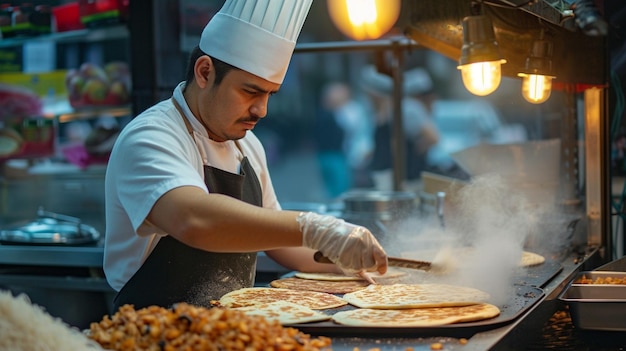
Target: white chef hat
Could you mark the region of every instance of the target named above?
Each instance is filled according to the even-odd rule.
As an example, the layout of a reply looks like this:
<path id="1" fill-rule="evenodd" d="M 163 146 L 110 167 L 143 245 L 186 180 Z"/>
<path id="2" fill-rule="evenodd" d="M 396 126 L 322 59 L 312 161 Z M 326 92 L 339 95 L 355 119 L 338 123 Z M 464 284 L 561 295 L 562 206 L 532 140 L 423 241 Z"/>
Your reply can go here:
<path id="1" fill-rule="evenodd" d="M 202 51 L 211 56 L 274 83 L 282 84 L 285 75 L 297 40 L 313 0 L 227 0 L 218 13 L 214 15 L 204 29 L 200 41 L 199 46 Z"/>
<path id="2" fill-rule="evenodd" d="M 432 91 L 433 87 L 433 82 L 429 73 L 425 69 L 418 67 L 413 69 L 409 70 L 404 73 L 404 93 L 408 95 L 421 95 Z"/>

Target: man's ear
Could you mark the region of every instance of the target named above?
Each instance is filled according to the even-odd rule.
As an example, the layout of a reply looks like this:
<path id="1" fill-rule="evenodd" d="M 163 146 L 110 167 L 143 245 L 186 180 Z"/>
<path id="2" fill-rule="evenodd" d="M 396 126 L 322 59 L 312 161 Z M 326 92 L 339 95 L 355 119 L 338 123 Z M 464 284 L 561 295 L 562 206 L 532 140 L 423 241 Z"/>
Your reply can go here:
<path id="1" fill-rule="evenodd" d="M 212 78 L 210 78 L 210 74 L 214 69 L 212 60 L 209 56 L 205 55 L 197 59 L 194 66 L 194 73 L 196 82 L 201 89 L 207 86 Z"/>

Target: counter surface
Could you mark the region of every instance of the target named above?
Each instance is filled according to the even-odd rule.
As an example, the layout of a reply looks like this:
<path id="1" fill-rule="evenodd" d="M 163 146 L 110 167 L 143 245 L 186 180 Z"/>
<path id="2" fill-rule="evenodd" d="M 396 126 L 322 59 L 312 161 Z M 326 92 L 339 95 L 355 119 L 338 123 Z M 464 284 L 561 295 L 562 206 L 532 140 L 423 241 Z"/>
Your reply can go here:
<path id="1" fill-rule="evenodd" d="M 501 350 L 514 349 L 542 335 L 542 327 L 561 306 L 557 297 L 572 277 L 584 268 L 590 270 L 598 266 L 594 261 L 598 259 L 597 249 L 584 255 L 573 253 L 561 261 L 563 268 L 543 289 L 545 293 L 543 299 L 537 303 L 523 316 L 504 326 L 476 334 L 468 338 L 467 343 L 462 339 L 446 337 L 411 338 L 388 337 L 333 337 L 333 350 L 353 351 L 357 346 L 360 350 L 376 349 L 383 350 L 429 350 L 432 343 L 442 343 L 446 350 L 461 350 L 465 351 L 482 350 Z M 101 269 L 102 265 L 103 250 L 102 246 L 82 247 L 52 246 L 26 246 L 0 245 L 0 265 L 25 265 L 29 266 L 66 267 Z M 87 290 L 110 289 L 104 280 L 90 276 L 74 281 L 74 288 L 80 287 Z M 60 281 L 54 277 L 39 276 L 37 283 L 57 287 L 65 284 L 66 288 L 71 289 L 72 279 L 65 278 Z M 265 255 L 259 255 L 259 271 L 280 269 L 284 270 Z M 0 284 L 16 283 L 16 279 L 33 279 L 7 274 L 0 274 Z"/>
<path id="2" fill-rule="evenodd" d="M 102 243 L 92 246 L 54 246 L 32 245 L 0 245 L 0 265 L 52 266 L 75 267 L 94 267 L 101 268 L 103 260 L 103 244 Z M 273 261 L 263 253 L 259 253 L 257 260 L 257 270 L 261 272 L 269 272 L 286 273 L 287 270 Z"/>
<path id="3" fill-rule="evenodd" d="M 43 288 L 113 292 L 105 279 L 102 271 L 103 253 L 102 243 L 91 246 L 0 245 L 0 285 L 11 286 L 16 285 Z M 257 271 L 259 278 L 263 278 L 265 273 L 279 274 L 288 272 L 285 268 L 279 265 L 263 253 L 259 253 L 257 260 Z"/>
<path id="4" fill-rule="evenodd" d="M 0 264 L 13 265 L 40 266 L 88 267 L 102 267 L 103 255 L 103 246 L 45 246 L 31 245 L 27 246 L 21 245 L 0 245 Z"/>

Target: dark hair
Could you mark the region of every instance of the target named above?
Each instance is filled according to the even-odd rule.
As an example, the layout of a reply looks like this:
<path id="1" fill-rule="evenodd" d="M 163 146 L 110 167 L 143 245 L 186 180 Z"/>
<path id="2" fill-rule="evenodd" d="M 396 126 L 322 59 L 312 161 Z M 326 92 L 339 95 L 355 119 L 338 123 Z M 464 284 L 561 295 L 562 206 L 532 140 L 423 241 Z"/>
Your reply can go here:
<path id="1" fill-rule="evenodd" d="M 189 86 L 194 79 L 194 70 L 195 62 L 201 57 L 207 55 L 197 45 L 191 52 L 189 58 L 186 74 L 186 86 Z M 231 70 L 238 68 L 213 57 L 209 56 L 212 60 L 215 70 L 215 85 L 219 85 L 227 73 Z"/>

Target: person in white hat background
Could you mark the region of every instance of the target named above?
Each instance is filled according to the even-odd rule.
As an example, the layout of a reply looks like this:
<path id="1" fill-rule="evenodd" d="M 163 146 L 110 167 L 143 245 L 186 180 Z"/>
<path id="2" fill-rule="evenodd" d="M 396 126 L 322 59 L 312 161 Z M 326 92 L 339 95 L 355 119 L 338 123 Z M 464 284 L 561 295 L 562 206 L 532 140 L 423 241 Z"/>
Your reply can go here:
<path id="1" fill-rule="evenodd" d="M 228 0 L 204 28 L 199 44 L 191 53 L 185 80 L 175 88 L 172 98 L 156 104 L 134 118 L 121 132 L 112 151 L 105 180 L 106 226 L 104 253 L 104 272 L 111 287 L 117 291 L 113 306 L 115 310 L 126 303 L 139 308 L 151 305 L 168 306 L 180 301 L 205 306 L 229 291 L 254 286 L 257 252 L 264 251 L 279 264 L 293 270 L 360 274 L 368 278 L 367 271 L 386 272 L 387 254 L 368 229 L 348 223 L 335 217 L 313 213 L 282 210 L 273 188 L 263 147 L 252 131 L 255 125 L 265 117 L 270 96 L 278 92 L 287 70 L 297 38 L 313 0 L 276 0 L 256 1 Z M 312 257 L 317 250 L 333 261 L 335 265 L 316 263 Z"/>
<path id="2" fill-rule="evenodd" d="M 431 117 L 430 109 L 433 93 L 433 82 L 428 72 L 420 66 L 404 72 L 403 77 L 402 119 L 405 142 L 405 187 L 410 188 L 418 183 L 422 171 L 428 169 L 428 150 L 439 141 L 439 133 Z M 362 77 L 363 88 L 369 95 L 376 123 L 374 133 L 374 148 L 370 164 L 374 186 L 381 190 L 392 190 L 393 185 L 392 168 L 392 156 L 391 143 L 393 124 L 393 80 L 389 75 L 379 72 L 373 64 L 363 68 Z"/>

